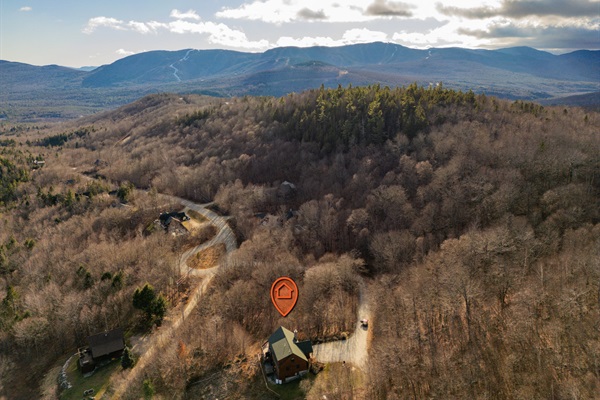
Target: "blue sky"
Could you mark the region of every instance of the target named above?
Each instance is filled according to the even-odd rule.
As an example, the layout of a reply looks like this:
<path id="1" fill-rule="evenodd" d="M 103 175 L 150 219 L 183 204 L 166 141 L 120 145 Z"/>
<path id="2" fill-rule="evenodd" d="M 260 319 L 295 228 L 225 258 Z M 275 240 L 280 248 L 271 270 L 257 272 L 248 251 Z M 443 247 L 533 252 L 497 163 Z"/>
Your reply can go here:
<path id="1" fill-rule="evenodd" d="M 257 52 L 280 46 L 339 45 L 377 41 L 391 42 L 417 48 L 460 46 L 472 48 L 495 48 L 524 45 L 559 53 L 580 49 L 600 49 L 600 0 L 459 0 L 451 2 L 436 0 L 231 0 L 224 1 L 210 0 L 197 1 L 185 0 L 0 0 L 0 59 L 40 65 L 55 64 L 77 67 L 102 65 L 134 53 L 160 49 L 166 50 L 219 48 Z"/>

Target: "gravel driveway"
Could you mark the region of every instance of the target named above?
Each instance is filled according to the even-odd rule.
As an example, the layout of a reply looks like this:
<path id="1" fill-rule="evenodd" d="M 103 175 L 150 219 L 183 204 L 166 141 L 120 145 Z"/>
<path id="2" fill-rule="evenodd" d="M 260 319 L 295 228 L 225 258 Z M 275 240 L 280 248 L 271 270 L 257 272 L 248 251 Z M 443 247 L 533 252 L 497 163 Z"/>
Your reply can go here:
<path id="1" fill-rule="evenodd" d="M 359 288 L 359 304 L 357 314 L 357 319 L 354 331 L 348 339 L 314 345 L 313 348 L 313 356 L 320 362 L 344 362 L 351 363 L 364 370 L 368 356 L 368 328 L 362 327 L 360 323 L 360 319 L 367 319 L 371 322 L 371 316 L 365 282 L 361 281 Z"/>

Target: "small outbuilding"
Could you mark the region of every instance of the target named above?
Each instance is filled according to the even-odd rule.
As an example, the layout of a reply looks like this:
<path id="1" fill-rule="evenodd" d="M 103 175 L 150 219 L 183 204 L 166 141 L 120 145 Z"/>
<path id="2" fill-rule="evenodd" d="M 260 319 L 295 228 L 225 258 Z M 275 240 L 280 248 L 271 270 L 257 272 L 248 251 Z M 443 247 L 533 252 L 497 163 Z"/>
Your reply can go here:
<path id="1" fill-rule="evenodd" d="M 299 378 L 307 373 L 309 369 L 309 360 L 313 350 L 310 340 L 299 342 L 296 337 L 296 333 L 292 332 L 284 327 L 279 327 L 269 338 L 267 342 L 268 350 L 265 355 L 265 361 L 272 365 L 275 376 L 275 382 L 280 384 Z"/>

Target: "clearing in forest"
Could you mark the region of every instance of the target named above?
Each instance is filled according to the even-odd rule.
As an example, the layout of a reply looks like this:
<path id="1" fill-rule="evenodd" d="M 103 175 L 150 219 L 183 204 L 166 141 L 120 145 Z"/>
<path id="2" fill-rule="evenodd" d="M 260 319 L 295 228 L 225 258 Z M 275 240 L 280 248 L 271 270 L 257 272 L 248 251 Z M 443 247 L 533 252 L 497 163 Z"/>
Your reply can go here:
<path id="1" fill-rule="evenodd" d="M 219 243 L 203 250 L 199 252 L 190 258 L 187 263 L 188 267 L 195 269 L 204 269 L 211 268 L 217 266 L 220 259 L 225 253 L 226 249 L 224 243 Z"/>

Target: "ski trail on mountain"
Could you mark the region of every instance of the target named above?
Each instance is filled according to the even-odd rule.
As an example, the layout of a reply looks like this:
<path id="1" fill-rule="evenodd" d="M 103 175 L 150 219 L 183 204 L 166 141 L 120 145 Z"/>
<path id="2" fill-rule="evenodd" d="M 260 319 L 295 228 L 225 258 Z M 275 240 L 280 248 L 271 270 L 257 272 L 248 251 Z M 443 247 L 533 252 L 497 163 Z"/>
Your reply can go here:
<path id="1" fill-rule="evenodd" d="M 187 61 L 189 58 L 189 54 L 193 51 L 195 51 L 195 49 L 191 49 L 186 52 L 185 56 L 180 59 L 177 61 L 169 65 L 169 67 L 173 69 L 173 74 L 177 81 L 180 82 L 182 81 L 178 74 L 179 73 L 179 69 L 174 65 L 177 63 Z"/>
<path id="2" fill-rule="evenodd" d="M 168 66 L 174 70 L 173 74 L 177 81 L 180 82 L 181 82 L 181 80 L 179 76 L 176 74 L 180 71 L 175 67 L 174 68 L 174 63 Z"/>

